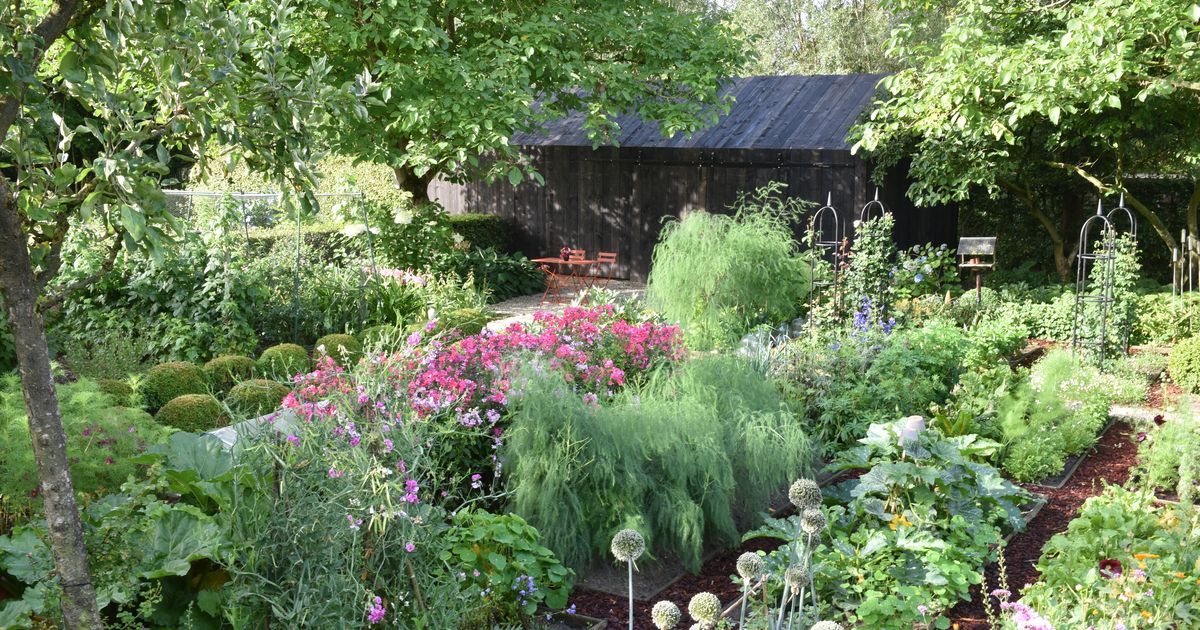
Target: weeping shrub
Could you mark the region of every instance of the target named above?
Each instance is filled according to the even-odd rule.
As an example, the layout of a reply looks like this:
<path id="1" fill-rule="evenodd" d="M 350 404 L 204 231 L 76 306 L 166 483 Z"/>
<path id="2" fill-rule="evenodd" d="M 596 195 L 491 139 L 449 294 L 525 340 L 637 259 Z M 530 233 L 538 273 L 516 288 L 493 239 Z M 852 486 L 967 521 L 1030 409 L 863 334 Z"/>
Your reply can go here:
<path id="1" fill-rule="evenodd" d="M 781 197 L 782 184 L 772 183 L 742 197 L 731 207 L 732 215 L 694 212 L 665 226 L 653 253 L 653 263 L 647 286 L 647 301 L 652 308 L 683 327 L 687 346 L 700 350 L 731 346 L 756 324 L 777 323 L 794 318 L 809 289 L 808 260 L 801 255 L 791 227 L 803 209 L 803 201 Z"/>
<path id="2" fill-rule="evenodd" d="M 538 375 L 526 383 L 504 451 L 513 492 L 509 509 L 525 518 L 542 533 L 543 542 L 571 567 L 582 568 L 606 558 L 612 534 L 626 526 L 644 533 L 651 553 L 678 556 L 689 570 L 698 570 L 705 543 L 737 544 L 740 526 L 750 527 L 768 501 L 792 479 L 806 473 L 814 450 L 797 420 L 786 411 L 778 392 L 741 358 L 710 355 L 653 376 L 644 386 L 624 390 L 602 407 L 573 394 L 559 377 Z"/>

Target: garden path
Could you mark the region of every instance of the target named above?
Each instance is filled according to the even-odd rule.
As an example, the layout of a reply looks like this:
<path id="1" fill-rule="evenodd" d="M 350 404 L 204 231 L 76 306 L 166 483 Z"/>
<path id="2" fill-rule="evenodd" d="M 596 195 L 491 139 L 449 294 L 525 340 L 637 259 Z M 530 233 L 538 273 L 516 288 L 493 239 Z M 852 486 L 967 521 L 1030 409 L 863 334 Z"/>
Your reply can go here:
<path id="1" fill-rule="evenodd" d="M 557 313 L 562 312 L 569 303 L 560 303 L 554 304 L 541 302 L 541 293 L 532 295 L 517 297 L 492 305 L 492 310 L 502 315 L 501 319 L 494 320 L 487 325 L 488 329 L 495 331 L 503 331 L 510 323 L 527 323 L 532 321 L 535 313 L 540 312 L 550 312 Z M 639 282 L 615 280 L 609 284 L 608 289 L 623 297 L 643 297 L 645 290 L 645 285 Z"/>

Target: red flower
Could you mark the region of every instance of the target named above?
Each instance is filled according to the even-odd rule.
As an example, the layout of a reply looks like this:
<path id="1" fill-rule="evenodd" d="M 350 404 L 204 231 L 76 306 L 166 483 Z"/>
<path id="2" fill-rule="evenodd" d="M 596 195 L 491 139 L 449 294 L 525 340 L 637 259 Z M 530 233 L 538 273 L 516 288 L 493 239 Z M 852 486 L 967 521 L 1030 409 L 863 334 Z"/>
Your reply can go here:
<path id="1" fill-rule="evenodd" d="M 1122 574 L 1122 565 L 1117 559 L 1107 558 L 1099 562 L 1098 567 L 1101 575 L 1111 578 L 1118 576 Z"/>
<path id="2" fill-rule="evenodd" d="M 1153 421 L 1156 426 L 1162 426 L 1166 421 L 1163 414 L 1158 414 L 1154 416 Z"/>
<path id="3" fill-rule="evenodd" d="M 1136 437 L 1137 442 L 1143 442 L 1147 439 L 1148 435 L 1144 432 L 1138 432 L 1137 436 Z"/>

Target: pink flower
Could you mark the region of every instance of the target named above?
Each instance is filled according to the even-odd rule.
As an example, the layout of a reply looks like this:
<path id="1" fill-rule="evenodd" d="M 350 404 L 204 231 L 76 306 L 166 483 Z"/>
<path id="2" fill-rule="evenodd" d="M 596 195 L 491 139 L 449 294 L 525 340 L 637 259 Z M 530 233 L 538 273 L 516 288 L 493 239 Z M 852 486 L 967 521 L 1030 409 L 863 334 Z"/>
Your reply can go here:
<path id="1" fill-rule="evenodd" d="M 298 446 L 300 442 L 300 438 L 294 435 L 288 435 L 286 438 L 287 441 L 294 446 Z"/>
<path id="2" fill-rule="evenodd" d="M 380 597 L 375 597 L 373 601 L 373 605 L 368 608 L 368 620 L 370 624 L 377 624 L 382 622 L 387 612 L 386 607 L 384 606 Z"/>
<path id="3" fill-rule="evenodd" d="M 406 543 L 405 548 L 406 552 L 410 553 L 414 552 L 416 548 L 414 543 L 410 541 Z"/>

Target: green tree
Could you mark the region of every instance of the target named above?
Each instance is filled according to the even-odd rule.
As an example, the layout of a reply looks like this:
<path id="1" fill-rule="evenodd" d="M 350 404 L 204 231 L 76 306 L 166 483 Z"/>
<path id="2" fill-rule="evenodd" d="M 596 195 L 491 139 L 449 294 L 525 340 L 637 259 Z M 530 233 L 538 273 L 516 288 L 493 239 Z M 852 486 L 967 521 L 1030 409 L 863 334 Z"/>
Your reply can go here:
<path id="1" fill-rule="evenodd" d="M 1189 0 L 1087 0 L 1071 2 L 1044 2 L 1033 0 L 962 0 L 948 18 L 944 18 L 933 0 L 887 0 L 892 10 L 911 16 L 905 26 L 897 30 L 891 46 L 915 65 L 884 80 L 884 94 L 869 119 L 857 128 L 857 148 L 872 152 L 885 165 L 911 156 L 914 182 L 909 194 L 919 203 L 963 201 L 977 190 L 995 196 L 1007 190 L 1031 212 L 1052 237 L 1060 274 L 1071 264 L 1062 230 L 1038 205 L 1039 190 L 1060 186 L 1064 177 L 1101 196 L 1120 191 L 1170 249 L 1176 243 L 1157 211 L 1129 191 L 1128 180 L 1140 174 L 1178 175 L 1194 182 L 1196 192 L 1188 209 L 1189 225 L 1195 225 L 1200 198 L 1200 68 L 1200 6 Z M 948 19 L 945 35 L 933 45 L 915 36 L 929 19 Z"/>
<path id="2" fill-rule="evenodd" d="M 458 180 L 482 176 L 507 178 L 514 186 L 532 175 L 508 140 L 517 132 L 535 129 L 542 123 L 577 111 L 593 142 L 602 143 L 617 132 L 616 115 L 633 112 L 658 122 L 664 135 L 692 132 L 715 121 L 730 105 L 719 91 L 724 79 L 736 74 L 747 57 L 733 29 L 709 13 L 658 0 L 418 0 L 403 3 L 392 0 L 314 0 L 301 6 L 306 38 L 296 49 L 298 55 L 326 57 L 343 80 L 367 69 L 384 88 L 363 103 L 362 118 L 338 120 L 328 131 L 339 152 L 393 167 L 398 187 L 419 204 L 427 201 L 427 185 L 437 176 Z"/>
<path id="3" fill-rule="evenodd" d="M 749 73 L 767 75 L 866 73 L 893 72 L 903 67 L 904 61 L 887 49 L 887 42 L 898 18 L 879 0 L 737 0 L 729 13 L 729 19 L 742 27 L 757 53 L 755 62 L 749 67 Z"/>
<path id="4" fill-rule="evenodd" d="M 65 438 L 43 326 L 43 314 L 89 278 L 64 286 L 53 283 L 62 263 L 62 245 L 69 236 L 84 238 L 91 233 L 108 253 L 104 272 L 123 248 L 158 254 L 170 241 L 178 222 L 166 211 L 161 187 L 169 182 L 171 160 L 184 154 L 206 159 L 202 149 L 210 142 L 233 148 L 230 156 L 294 183 L 308 177 L 308 130 L 322 124 L 331 104 L 352 98 L 352 90 L 332 87 L 327 69 L 319 61 L 298 66 L 286 55 L 288 9 L 281 5 L 260 16 L 239 2 L 37 0 L 4 4 L 0 14 L 0 292 L 13 336 L 56 570 L 63 591 L 62 610 L 66 628 L 100 628 L 66 451 Z M 366 90 L 366 78 L 359 81 L 358 92 Z"/>

